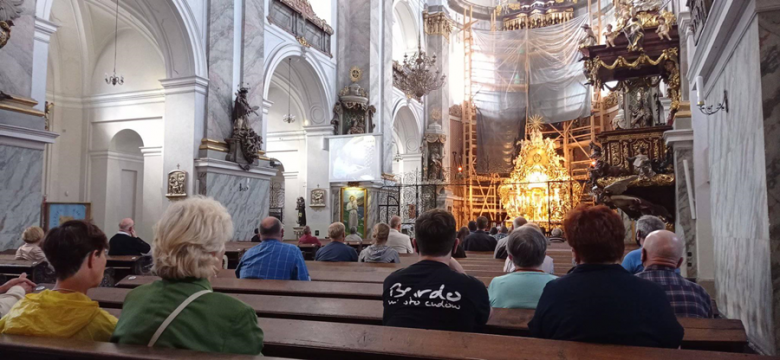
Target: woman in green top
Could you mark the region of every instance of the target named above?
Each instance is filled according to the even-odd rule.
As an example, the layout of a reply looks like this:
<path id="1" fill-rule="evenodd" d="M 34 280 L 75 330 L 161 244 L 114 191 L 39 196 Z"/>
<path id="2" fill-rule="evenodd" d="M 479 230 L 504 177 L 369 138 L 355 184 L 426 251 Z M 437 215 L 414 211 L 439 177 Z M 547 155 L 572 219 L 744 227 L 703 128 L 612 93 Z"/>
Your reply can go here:
<path id="1" fill-rule="evenodd" d="M 165 212 L 156 227 L 152 250 L 155 272 L 163 279 L 132 290 L 125 299 L 121 316 L 111 339 L 114 343 L 144 345 L 201 351 L 256 355 L 261 353 L 263 345 L 263 333 L 258 325 L 255 311 L 245 303 L 224 294 L 213 292 L 208 279 L 216 274 L 221 267 L 225 244 L 233 235 L 233 226 L 231 218 L 224 206 L 210 198 L 195 197 L 172 203 Z"/>
<path id="2" fill-rule="evenodd" d="M 489 285 L 488 289 L 491 306 L 495 308 L 512 308 L 535 309 L 547 282 L 554 280 L 556 276 L 548 274 L 540 269 L 546 256 L 547 240 L 539 231 L 528 225 L 524 225 L 514 230 L 508 237 L 507 246 L 508 258 L 517 268 L 509 274 L 494 278 Z"/>

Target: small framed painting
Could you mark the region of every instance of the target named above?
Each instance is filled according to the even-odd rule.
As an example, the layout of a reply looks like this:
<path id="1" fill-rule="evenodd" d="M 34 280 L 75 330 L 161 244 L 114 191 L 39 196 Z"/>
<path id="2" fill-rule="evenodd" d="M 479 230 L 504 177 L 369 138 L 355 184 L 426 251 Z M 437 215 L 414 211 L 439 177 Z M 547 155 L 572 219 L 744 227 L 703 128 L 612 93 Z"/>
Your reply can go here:
<path id="1" fill-rule="evenodd" d="M 46 231 L 59 226 L 63 223 L 72 220 L 91 220 L 91 203 L 73 202 L 44 202 L 42 228 Z"/>
<path id="2" fill-rule="evenodd" d="M 365 239 L 366 235 L 365 220 L 367 216 L 367 194 L 365 188 L 353 187 L 346 187 L 341 189 L 341 197 L 340 201 L 341 207 L 341 222 L 345 224 L 347 234 L 350 234 L 350 228 L 355 227 L 358 233 Z"/>

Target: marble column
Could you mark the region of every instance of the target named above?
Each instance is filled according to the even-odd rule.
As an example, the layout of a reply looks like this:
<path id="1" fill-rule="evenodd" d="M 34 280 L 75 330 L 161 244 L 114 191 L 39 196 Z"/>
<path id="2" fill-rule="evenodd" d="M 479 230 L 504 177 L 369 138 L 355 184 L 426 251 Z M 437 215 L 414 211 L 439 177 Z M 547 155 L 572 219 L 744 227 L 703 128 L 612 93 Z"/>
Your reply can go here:
<path id="1" fill-rule="evenodd" d="M 425 115 L 426 123 L 429 129 L 438 128 L 446 135 L 450 135 L 450 121 L 444 121 L 449 119 L 450 98 L 449 93 L 449 87 L 446 82 L 440 89 L 430 92 L 425 98 L 425 103 L 426 111 Z M 430 29 L 426 27 L 427 56 L 436 56 L 436 66 L 441 72 L 441 74 L 448 74 L 449 68 L 449 36 L 439 32 L 433 31 L 435 27 L 431 25 Z M 446 9 L 440 5 L 428 7 L 427 14 L 428 18 L 435 19 L 443 19 L 439 16 L 447 16 Z M 449 166 L 451 154 L 445 150 L 450 148 L 446 141 L 443 147 L 443 164 L 447 167 Z M 433 123 L 439 124 L 437 127 Z M 444 20 L 436 20 L 440 22 Z"/>
<path id="2" fill-rule="evenodd" d="M 34 13 L 36 8 L 36 0 L 25 0 L 22 5 L 24 10 L 19 18 L 15 19 L 11 38 L 0 53 L 0 91 L 13 97 L 12 101 L 0 99 L 0 205 L 6 210 L 0 213 L 0 250 L 15 248 L 21 245 L 20 235 L 27 226 L 40 225 L 43 182 L 44 153 L 45 145 L 53 143 L 58 134 L 44 130 L 44 119 L 41 105 L 31 98 L 33 86 L 33 75 L 45 72 L 46 64 L 33 56 L 37 45 Z"/>
<path id="3" fill-rule="evenodd" d="M 355 66 L 362 70 L 362 78 L 356 83 L 368 91 L 369 103 L 377 109 L 374 118 L 375 132 L 382 133 L 382 173 L 392 173 L 392 36 L 393 2 L 381 0 L 338 0 L 339 8 L 336 33 L 337 39 L 337 88 L 341 89 L 350 84 L 350 69 Z"/>
<path id="4" fill-rule="evenodd" d="M 234 59 L 234 12 L 235 0 L 210 0 L 210 5 L 208 17 L 208 58 L 209 74 L 208 85 L 206 138 L 222 142 L 230 136 L 232 127 L 231 118 L 234 94 L 237 90 L 233 85 Z"/>
<path id="5" fill-rule="evenodd" d="M 776 141 L 780 138 L 780 64 L 777 55 L 780 50 L 780 8 L 767 2 L 762 5 L 772 9 L 758 14 L 758 25 L 759 51 L 761 82 L 761 97 L 763 114 L 764 158 L 766 177 L 766 195 L 768 211 L 768 227 L 772 292 L 772 309 L 774 329 L 775 355 L 780 347 L 780 142 Z"/>
<path id="6" fill-rule="evenodd" d="M 9 41 L 0 51 L 0 91 L 9 94 L 26 98 L 30 98 L 32 86 L 35 21 L 36 0 L 25 0 L 22 5 L 23 11 L 20 17 L 13 20 L 12 35 Z"/>
<path id="7" fill-rule="evenodd" d="M 265 102 L 263 98 L 264 80 L 264 31 L 265 17 L 264 0 L 244 0 L 243 25 L 242 32 L 243 46 L 241 59 L 242 69 L 241 79 L 243 84 L 249 88 L 249 92 L 247 98 L 250 105 L 263 107 L 263 112 L 259 115 L 252 115 L 249 119 L 249 123 L 256 132 L 265 136 L 265 131 L 267 128 L 265 118 L 267 114 L 265 110 Z"/>
<path id="8" fill-rule="evenodd" d="M 675 120 L 674 129 L 664 133 L 665 143 L 673 148 L 676 185 L 676 199 L 675 230 L 678 236 L 685 241 L 686 249 L 686 264 L 684 268 L 686 277 L 697 278 L 698 274 L 696 236 L 694 195 L 693 186 L 695 182 L 693 178 L 694 171 L 693 154 L 693 131 L 690 117 L 678 116 L 686 110 L 682 108 Z"/>

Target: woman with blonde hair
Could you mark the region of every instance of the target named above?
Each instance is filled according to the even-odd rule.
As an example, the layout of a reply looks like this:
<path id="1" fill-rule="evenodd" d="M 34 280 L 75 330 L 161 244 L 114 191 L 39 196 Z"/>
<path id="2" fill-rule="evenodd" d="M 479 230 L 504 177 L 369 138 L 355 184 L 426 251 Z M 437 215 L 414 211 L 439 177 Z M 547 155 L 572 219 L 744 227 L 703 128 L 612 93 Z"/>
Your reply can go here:
<path id="1" fill-rule="evenodd" d="M 390 227 L 384 223 L 377 223 L 373 229 L 373 244 L 365 249 L 360 253 L 358 261 L 361 262 L 386 263 L 400 263 L 400 258 L 396 250 L 386 245 L 390 231 Z"/>
<path id="2" fill-rule="evenodd" d="M 213 293 L 208 279 L 216 275 L 221 266 L 226 243 L 233 235 L 232 220 L 225 207 L 213 199 L 197 196 L 171 204 L 155 227 L 155 233 L 152 248 L 154 271 L 163 279 L 136 288 L 127 295 L 124 302 L 122 316 L 111 338 L 112 342 L 213 352 L 260 355 L 263 345 L 263 333 L 257 323 L 257 317 L 253 308 L 234 298 L 220 293 Z"/>
<path id="3" fill-rule="evenodd" d="M 22 234 L 22 240 L 26 243 L 17 249 L 15 257 L 18 260 L 26 260 L 28 261 L 43 262 L 47 260 L 40 246 L 41 245 L 41 241 L 44 237 L 44 233 L 43 229 L 37 226 L 31 226 L 24 230 Z"/>

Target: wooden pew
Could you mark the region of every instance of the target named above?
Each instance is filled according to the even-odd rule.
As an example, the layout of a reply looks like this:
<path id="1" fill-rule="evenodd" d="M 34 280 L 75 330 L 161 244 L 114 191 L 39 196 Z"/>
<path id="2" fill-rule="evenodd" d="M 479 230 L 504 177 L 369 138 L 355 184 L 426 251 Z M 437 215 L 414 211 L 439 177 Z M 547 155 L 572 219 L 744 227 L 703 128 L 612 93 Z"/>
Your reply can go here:
<path id="1" fill-rule="evenodd" d="M 213 290 L 228 293 L 242 293 L 272 295 L 305 296 L 333 298 L 382 299 L 382 284 L 374 283 L 358 283 L 310 281 L 262 280 L 251 279 L 217 278 L 210 279 Z M 129 276 L 119 282 L 116 286 L 122 288 L 133 288 L 160 279 L 154 276 Z"/>
<path id="2" fill-rule="evenodd" d="M 231 241 L 226 243 L 225 248 L 225 254 L 228 258 L 228 269 L 235 269 L 237 266 L 244 252 L 254 246 L 260 244 L 260 242 L 240 241 Z"/>
<path id="3" fill-rule="evenodd" d="M 712 352 L 605 345 L 529 338 L 512 338 L 494 335 L 386 327 L 375 325 L 336 323 L 304 320 L 258 317 L 258 323 L 264 330 L 264 354 L 271 356 L 295 356 L 303 358 L 330 359 L 452 359 L 472 360 L 477 359 L 509 359 L 576 360 L 581 359 L 636 360 L 664 360 L 675 359 L 698 360 L 724 360 L 729 359 L 742 360 L 780 359 L 780 357 L 766 357 L 755 355 Z M 116 317 L 120 317 L 121 309 L 105 309 Z"/>
<path id="4" fill-rule="evenodd" d="M 381 325 L 383 311 L 382 300 L 335 299 L 292 296 L 277 296 L 242 294 L 228 294 L 252 307 L 260 317 L 311 320 L 333 322 Z M 697 319 L 679 318 L 678 320 L 685 329 L 683 348 L 690 348 L 738 352 L 744 351 L 747 341 L 745 330 L 740 320 L 714 319 Z M 528 323 L 533 317 L 534 311 L 523 309 L 493 309 L 494 313 L 484 330 L 488 333 L 519 336 L 529 336 Z M 110 308 L 121 308 L 125 297 L 131 289 L 103 288 L 91 289 L 88 294 L 92 299 L 99 302 L 101 307 Z"/>
<path id="5" fill-rule="evenodd" d="M 4 274 L 6 277 L 13 278 L 17 277 L 23 273 L 26 273 L 29 279 L 34 282 L 50 282 L 54 280 L 53 273 L 48 267 L 47 262 L 38 262 L 23 260 L 0 260 L 0 274 Z"/>
<path id="6" fill-rule="evenodd" d="M 161 348 L 149 348 L 145 346 L 133 345 L 120 345 L 112 343 L 66 339 L 11 335 L 0 335 L 0 352 L 4 359 L 27 359 L 31 360 L 46 359 L 104 359 L 108 358 L 115 359 L 142 359 L 147 360 L 180 359 L 194 360 L 217 359 L 262 359 L 269 360 L 282 358 L 200 352 L 188 350 Z"/>
<path id="7" fill-rule="evenodd" d="M 311 281 L 320 282 L 342 282 L 365 283 L 371 283 L 382 284 L 390 272 L 384 272 L 378 271 L 374 272 L 335 270 L 330 270 L 308 269 Z M 219 271 L 217 278 L 236 278 L 234 270 L 228 269 L 224 269 Z M 488 287 L 493 277 L 474 276 L 479 280 L 483 282 Z"/>

